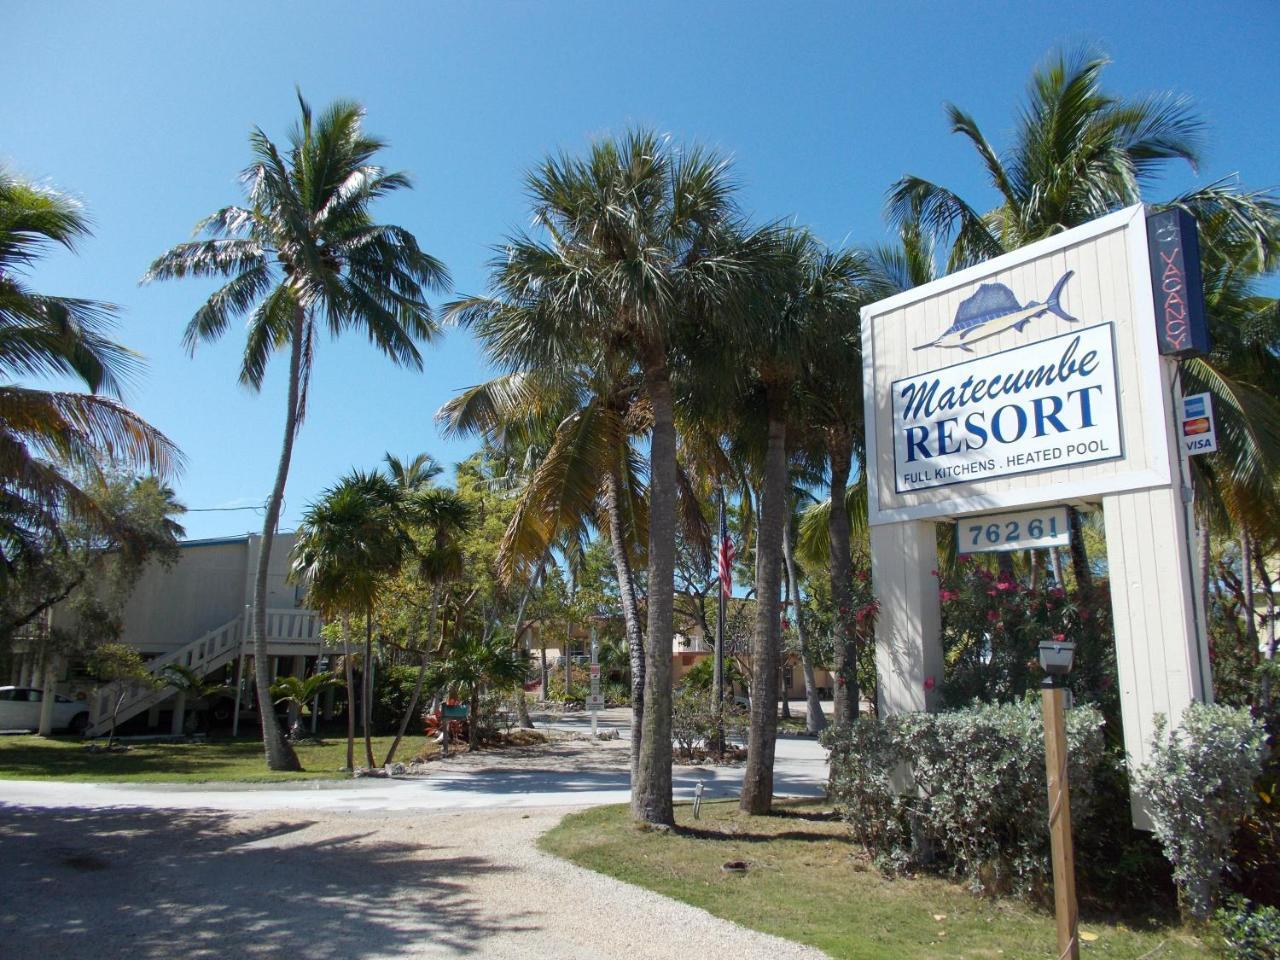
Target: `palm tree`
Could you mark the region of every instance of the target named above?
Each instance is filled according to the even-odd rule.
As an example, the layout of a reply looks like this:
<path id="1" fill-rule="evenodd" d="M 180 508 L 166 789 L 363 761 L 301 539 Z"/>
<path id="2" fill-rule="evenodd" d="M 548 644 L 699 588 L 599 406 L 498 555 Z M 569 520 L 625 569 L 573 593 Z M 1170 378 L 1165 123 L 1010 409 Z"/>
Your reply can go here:
<path id="1" fill-rule="evenodd" d="M 282 449 L 264 523 L 254 587 L 253 630 L 257 687 L 268 767 L 278 770 L 299 769 L 297 758 L 283 737 L 270 709 L 266 619 L 267 571 L 295 439 L 304 415 L 316 344 L 323 328 L 332 336 L 358 329 L 395 364 L 420 369 L 423 361 L 415 340 L 429 341 L 439 333 L 423 290 L 446 288 L 450 277 L 441 263 L 421 250 L 412 234 L 401 227 L 374 223 L 369 208 L 374 200 L 410 185 L 406 174 L 387 172 L 370 161 L 385 143 L 362 132 L 363 109 L 353 102 L 338 100 L 316 119 L 300 94 L 301 122 L 290 134 L 286 155 L 257 127 L 249 137 L 254 160 L 242 175 L 249 205 L 222 208 L 196 226 L 207 238 L 176 245 L 153 263 L 143 280 L 214 276 L 230 278 L 194 314 L 183 340 L 192 352 L 200 342 L 220 339 L 234 317 L 248 316 L 249 328 L 239 381 L 255 390 L 260 390 L 269 360 L 277 350 L 287 349 L 289 357 L 288 395 Z"/>
<path id="2" fill-rule="evenodd" d="M 174 723 L 173 734 L 181 733 L 185 727 L 185 716 L 187 708 L 194 702 L 220 696 L 229 692 L 231 688 L 219 680 L 211 680 L 189 667 L 176 663 L 169 663 L 162 669 L 161 675 L 166 686 L 174 688 L 177 692 L 174 709 Z"/>
<path id="3" fill-rule="evenodd" d="M 389 452 L 383 456 L 390 479 L 403 490 L 410 491 L 429 485 L 444 469 L 428 454 L 423 452 L 406 461 Z"/>
<path id="4" fill-rule="evenodd" d="M 752 699 L 748 754 L 740 806 L 746 813 L 763 814 L 771 809 L 776 732 L 780 645 L 780 598 L 784 527 L 792 514 L 789 471 L 789 449 L 798 446 L 797 424 L 804 413 L 803 399 L 797 395 L 812 357 L 822 342 L 821 335 L 846 311 L 851 297 L 849 255 L 827 250 L 805 231 L 787 230 L 776 234 L 770 264 L 760 266 L 759 277 L 762 281 L 760 297 L 740 328 L 732 365 L 748 374 L 747 392 L 755 396 L 766 425 L 756 547 L 756 622 L 752 645 Z"/>
<path id="5" fill-rule="evenodd" d="M 484 689 L 500 690 L 513 688 L 524 682 L 527 666 L 523 654 L 504 642 L 465 633 L 449 647 L 444 658 L 437 668 L 440 685 L 446 688 L 452 696 L 465 696 L 469 704 L 469 746 L 478 750 L 480 729 L 479 712 L 481 695 Z"/>
<path id="6" fill-rule="evenodd" d="M 955 105 L 946 105 L 952 130 L 971 142 L 1000 204 L 983 214 L 949 189 L 911 174 L 899 180 L 889 192 L 889 214 L 899 225 L 915 221 L 938 242 L 951 241 L 950 269 L 972 264 L 1066 230 L 1141 200 L 1141 189 L 1159 175 L 1168 161 L 1181 159 L 1194 167 L 1198 161 L 1203 124 L 1185 98 L 1162 95 L 1130 101 L 1103 92 L 1099 78 L 1108 61 L 1085 52 L 1070 56 L 1057 52 L 1032 74 L 1026 102 L 1017 120 L 1012 147 L 1001 156 L 984 136 L 974 118 Z"/>
<path id="7" fill-rule="evenodd" d="M 653 133 L 635 132 L 614 140 L 597 141 L 584 159 L 562 155 L 547 159 L 526 178 L 540 237 L 514 235 L 492 264 L 492 297 L 463 300 L 451 306 L 452 315 L 475 329 L 483 345 L 510 370 L 565 370 L 583 361 L 592 367 L 615 357 L 638 370 L 652 419 L 649 468 L 650 500 L 646 673 L 640 757 L 632 792 L 632 814 L 641 821 L 672 824 L 670 655 L 673 621 L 677 472 L 671 360 L 677 326 L 699 314 L 708 315 L 728 298 L 740 267 L 735 257 L 724 253 L 724 240 L 737 229 L 727 162 L 698 148 L 681 151 Z"/>
<path id="8" fill-rule="evenodd" d="M 333 672 L 319 672 L 305 678 L 294 676 L 281 676 L 271 686 L 270 693 L 276 704 L 286 704 L 294 718 L 293 725 L 289 735 L 295 741 L 301 737 L 301 718 L 303 709 L 322 693 L 341 684 L 340 679 Z"/>
<path id="9" fill-rule="evenodd" d="M 592 525 L 608 534 L 630 653 L 632 682 L 632 774 L 638 775 L 644 692 L 644 643 L 633 570 L 636 559 L 643 555 L 648 519 L 641 458 L 637 445 L 648 425 L 641 412 L 641 379 L 622 370 L 594 369 L 580 365 L 568 371 L 535 370 L 504 375 L 466 390 L 443 406 L 437 416 L 449 434 L 481 433 L 487 444 L 524 465 L 515 513 L 504 535 L 501 556 L 505 576 L 510 580 L 519 568 L 532 564 L 540 570 L 557 541 L 576 542 L 587 535 Z M 527 580 L 531 584 L 539 576 L 536 568 Z"/>
<path id="10" fill-rule="evenodd" d="M 889 215 L 904 227 L 917 222 L 939 245 L 951 241 L 951 267 L 967 265 L 1057 233 L 1142 199 L 1142 191 L 1170 160 L 1197 164 L 1203 125 L 1185 99 L 1163 96 L 1128 101 L 1103 92 L 1100 79 L 1107 60 L 1085 54 L 1069 58 L 1058 53 L 1034 73 L 1010 150 L 999 155 L 970 115 L 948 104 L 952 130 L 972 142 L 1000 204 L 983 214 L 950 190 L 915 176 L 904 177 L 890 190 Z M 1238 354 L 1223 344 L 1243 347 L 1240 336 L 1254 312 L 1237 293 L 1247 277 L 1275 268 L 1280 234 L 1280 210 L 1272 193 L 1242 191 L 1221 180 L 1170 201 L 1195 216 L 1205 232 L 1202 254 L 1211 329 L 1218 346 L 1211 357 L 1185 361 L 1180 370 L 1187 392 L 1210 391 L 1223 418 L 1223 453 L 1193 466 L 1204 490 L 1212 463 L 1234 479 L 1235 501 L 1247 512 L 1265 512 L 1274 500 L 1273 482 L 1280 464 L 1280 407 L 1260 386 L 1274 381 L 1275 371 L 1258 367 L 1268 348 L 1258 341 Z M 1071 555 L 1077 585 L 1087 587 L 1092 579 L 1077 511 L 1072 509 Z"/>
<path id="11" fill-rule="evenodd" d="M 368 767 L 374 766 L 369 720 L 370 685 L 372 661 L 372 611 L 378 595 L 387 578 L 399 570 L 413 548 L 405 523 L 403 504 L 397 488 L 383 474 L 354 472 L 323 493 L 320 499 L 309 506 L 298 529 L 293 550 L 291 577 L 307 584 L 308 602 L 327 617 L 341 617 L 344 625 L 344 655 L 348 693 L 348 768 L 353 768 L 355 702 L 347 624 L 349 616 L 364 614 L 366 627 L 363 667 L 362 716 Z"/>
<path id="12" fill-rule="evenodd" d="M 454 492 L 420 485 L 413 488 L 404 505 L 405 518 L 413 537 L 413 564 L 415 576 L 431 586 L 432 597 L 429 629 L 434 627 L 440 586 L 463 575 L 465 561 L 459 538 L 474 524 L 475 516 L 471 506 Z M 422 652 L 422 659 L 412 695 L 383 763 L 384 767 L 392 762 L 419 701 L 429 666 L 429 644 Z"/>
<path id="13" fill-rule="evenodd" d="M 78 204 L 60 193 L 36 186 L 0 168 L 0 588 L 23 562 L 37 560 L 50 547 L 62 544 L 61 523 L 70 518 L 101 524 L 110 522 L 97 505 L 92 489 L 103 484 L 105 464 L 164 475 L 177 471 L 183 458 L 173 443 L 119 401 L 124 387 L 140 367 L 140 357 L 106 336 L 116 308 L 104 303 L 35 292 L 23 277 L 52 245 L 73 250 L 89 233 L 88 221 Z M 81 382 L 91 393 L 40 390 L 13 381 L 65 376 Z M 42 611 L 25 613 L 24 623 Z M 7 623 L 8 630 L 23 623 Z"/>

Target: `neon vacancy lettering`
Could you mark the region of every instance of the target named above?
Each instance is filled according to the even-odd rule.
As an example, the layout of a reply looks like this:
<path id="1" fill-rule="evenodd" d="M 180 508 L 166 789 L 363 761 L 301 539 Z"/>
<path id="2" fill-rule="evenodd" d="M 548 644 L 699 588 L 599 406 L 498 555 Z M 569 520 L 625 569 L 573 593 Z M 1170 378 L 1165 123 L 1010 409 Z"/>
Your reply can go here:
<path id="1" fill-rule="evenodd" d="M 985 448 L 989 442 L 1012 444 L 1027 437 L 1043 437 L 1096 426 L 1093 399 L 1104 391 L 1099 383 L 1079 385 L 1099 368 L 1098 352 L 1090 350 L 1080 356 L 1080 337 L 1072 337 L 1057 361 L 985 378 L 970 377 L 941 391 L 939 378 L 926 378 L 904 385 L 898 393 L 903 402 L 902 422 L 931 421 L 905 427 L 906 463 Z M 991 411 L 975 410 L 961 416 L 966 406 L 1000 398 L 1012 400 Z M 1057 386 L 1060 390 L 1019 403 L 1018 396 L 1030 390 Z M 955 411 L 957 416 L 938 416 Z"/>

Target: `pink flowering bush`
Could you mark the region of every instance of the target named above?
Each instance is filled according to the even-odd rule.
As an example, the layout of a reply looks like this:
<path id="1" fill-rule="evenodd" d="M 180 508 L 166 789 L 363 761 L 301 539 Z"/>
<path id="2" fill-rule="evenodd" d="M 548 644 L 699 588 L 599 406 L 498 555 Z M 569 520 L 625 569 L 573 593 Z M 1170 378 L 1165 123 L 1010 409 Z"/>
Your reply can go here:
<path id="1" fill-rule="evenodd" d="M 952 572 L 938 575 L 946 671 L 942 686 L 945 705 L 956 706 L 976 700 L 987 702 L 1011 702 L 1038 686 L 1043 675 L 1038 663 L 1038 646 L 1041 641 L 1068 640 L 1078 644 L 1070 685 L 1080 701 L 1097 703 L 1108 717 L 1119 716 L 1108 586 L 1105 581 L 1084 592 L 1069 594 L 1060 587 L 1043 581 L 1034 588 L 1012 576 L 992 570 L 964 556 Z"/>

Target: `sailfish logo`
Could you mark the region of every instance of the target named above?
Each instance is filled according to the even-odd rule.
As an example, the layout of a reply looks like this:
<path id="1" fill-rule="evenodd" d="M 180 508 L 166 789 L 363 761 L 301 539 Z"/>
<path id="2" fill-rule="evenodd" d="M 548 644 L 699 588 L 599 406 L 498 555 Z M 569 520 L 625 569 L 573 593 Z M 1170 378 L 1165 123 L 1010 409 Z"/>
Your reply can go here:
<path id="1" fill-rule="evenodd" d="M 1008 286 L 996 283 L 985 283 L 959 305 L 952 325 L 933 341 L 917 346 L 915 350 L 933 347 L 970 351 L 973 343 L 1012 328 L 1021 332 L 1031 320 L 1049 312 L 1068 322 L 1078 322 L 1078 318 L 1069 315 L 1061 306 L 1060 299 L 1064 287 L 1074 272 L 1069 270 L 1057 281 L 1044 304 L 1032 301 L 1022 306 Z"/>

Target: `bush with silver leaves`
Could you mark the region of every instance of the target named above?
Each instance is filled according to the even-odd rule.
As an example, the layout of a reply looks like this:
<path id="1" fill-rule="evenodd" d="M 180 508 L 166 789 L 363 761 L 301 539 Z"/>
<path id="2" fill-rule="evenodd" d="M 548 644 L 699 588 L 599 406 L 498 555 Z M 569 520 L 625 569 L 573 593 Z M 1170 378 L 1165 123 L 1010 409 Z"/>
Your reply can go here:
<path id="1" fill-rule="evenodd" d="M 1136 771 L 1135 785 L 1149 807 L 1156 834 L 1172 867 L 1181 909 L 1185 917 L 1200 920 L 1209 918 L 1216 900 L 1223 870 L 1229 863 L 1232 833 L 1256 802 L 1254 783 L 1261 771 L 1267 740 L 1263 725 L 1245 709 L 1196 703 L 1185 711 L 1181 726 L 1171 732 L 1164 717 L 1156 718 L 1151 759 Z"/>
<path id="2" fill-rule="evenodd" d="M 861 720 L 851 728 L 835 731 L 824 741 L 831 750 L 831 797 L 858 837 L 882 866 L 924 865 L 931 860 L 945 871 L 965 878 L 973 889 L 983 892 L 1035 892 L 1046 884 L 1050 872 L 1043 728 L 1038 698 L 1007 705 L 980 704 L 940 714 L 906 714 L 883 721 Z M 1079 822 L 1088 816 L 1097 772 L 1105 753 L 1102 716 L 1094 707 L 1082 706 L 1068 712 L 1069 777 L 1073 818 Z"/>

